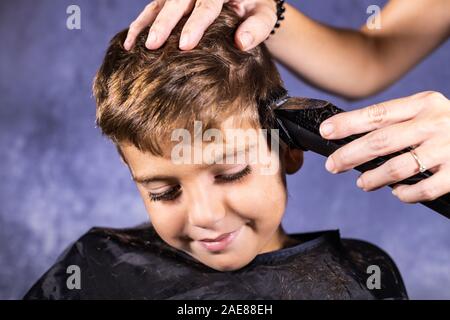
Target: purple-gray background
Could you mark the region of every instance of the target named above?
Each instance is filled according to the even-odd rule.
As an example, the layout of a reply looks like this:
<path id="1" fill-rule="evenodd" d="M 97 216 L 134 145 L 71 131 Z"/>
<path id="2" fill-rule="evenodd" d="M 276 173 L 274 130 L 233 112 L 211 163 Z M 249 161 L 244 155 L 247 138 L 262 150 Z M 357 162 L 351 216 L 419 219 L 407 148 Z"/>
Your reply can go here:
<path id="1" fill-rule="evenodd" d="M 121 164 L 111 143 L 102 137 L 94 125 L 95 106 L 91 94 L 92 78 L 102 58 L 108 41 L 116 32 L 126 27 L 145 5 L 147 1 L 86 1 L 24 1 L 1 0 L 0 5 L 0 242 L 0 299 L 20 298 L 36 279 L 48 268 L 63 249 L 92 226 L 132 226 L 147 219 L 144 207 L 125 167 Z M 405 205 L 391 195 L 389 187 L 368 194 L 355 187 L 357 172 L 353 171 L 333 176 L 324 169 L 324 158 L 307 152 L 303 169 L 294 176 L 289 177 L 289 205 L 283 224 L 289 232 L 339 228 L 343 236 L 365 239 L 382 247 L 393 257 L 401 271 L 411 298 L 450 298 L 450 222 L 422 205 Z M 329 99 L 348 111 L 375 102 L 412 94 L 424 90 L 436 90 L 450 96 L 449 42 L 430 56 L 394 86 L 373 98 L 353 103 L 331 96 L 312 88 L 282 69 L 283 77 L 291 94 Z M 340 27 L 358 27 L 367 20 L 366 8 L 371 4 L 383 5 L 386 1 L 366 0 L 303 0 L 294 3 L 305 13 L 321 21 Z M 71 3 L 81 6 L 81 30 L 67 30 L 66 25 L 66 9 Z"/>

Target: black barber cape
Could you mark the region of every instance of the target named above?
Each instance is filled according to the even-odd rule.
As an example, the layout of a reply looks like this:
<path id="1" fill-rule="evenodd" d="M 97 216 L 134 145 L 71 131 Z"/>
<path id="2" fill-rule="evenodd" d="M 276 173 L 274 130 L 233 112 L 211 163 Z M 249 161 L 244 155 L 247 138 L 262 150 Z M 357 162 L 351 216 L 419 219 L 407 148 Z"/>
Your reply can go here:
<path id="1" fill-rule="evenodd" d="M 201 263 L 189 255 L 166 244 L 158 235 L 151 225 L 126 229 L 94 228 L 85 234 L 64 252 L 57 261 L 34 285 L 23 299 L 240 299 L 407 299 L 406 291 L 397 267 L 388 255 L 376 246 L 363 241 L 340 238 L 339 231 L 329 231 L 289 235 L 302 242 L 296 245 L 271 252 L 259 254 L 247 266 L 235 271 L 219 272 Z M 372 278 L 374 265 L 379 267 L 378 288 Z M 79 267 L 79 289 L 71 276 L 75 275 L 73 266 Z M 368 281 L 376 286 L 369 286 Z"/>

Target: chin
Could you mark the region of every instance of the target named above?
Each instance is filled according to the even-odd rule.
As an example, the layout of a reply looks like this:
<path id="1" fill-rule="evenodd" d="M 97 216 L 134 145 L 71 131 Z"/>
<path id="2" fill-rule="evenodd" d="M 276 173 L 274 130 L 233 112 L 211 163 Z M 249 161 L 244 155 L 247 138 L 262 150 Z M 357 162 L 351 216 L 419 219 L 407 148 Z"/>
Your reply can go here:
<path id="1" fill-rule="evenodd" d="M 242 268 L 248 264 L 253 260 L 251 259 L 242 259 L 242 257 L 238 260 L 228 256 L 229 257 L 223 257 L 220 259 L 216 257 L 211 258 L 215 261 L 204 261 L 203 263 L 211 268 L 215 269 L 215 270 L 224 272 L 229 271 L 234 271 Z"/>
<path id="2" fill-rule="evenodd" d="M 217 264 L 213 265 L 209 265 L 209 267 L 215 269 L 216 271 L 227 272 L 234 271 L 240 269 L 249 263 L 250 262 L 245 262 L 247 263 L 236 264 L 218 265 Z"/>

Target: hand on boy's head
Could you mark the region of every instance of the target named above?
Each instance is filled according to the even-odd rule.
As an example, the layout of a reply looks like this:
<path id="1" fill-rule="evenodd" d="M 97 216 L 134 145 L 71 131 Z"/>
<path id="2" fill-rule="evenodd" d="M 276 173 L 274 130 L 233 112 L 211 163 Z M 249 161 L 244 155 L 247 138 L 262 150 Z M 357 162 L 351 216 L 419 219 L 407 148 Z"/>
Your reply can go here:
<path id="1" fill-rule="evenodd" d="M 140 32 L 150 25 L 151 25 L 146 44 L 147 49 L 157 49 L 162 46 L 178 22 L 187 14 L 192 13 L 183 28 L 180 40 L 179 48 L 183 50 L 190 50 L 197 46 L 205 31 L 215 20 L 219 15 L 224 5 L 228 3 L 230 7 L 241 17 L 247 17 L 238 28 L 236 32 L 235 41 L 238 48 L 242 50 L 248 50 L 253 48 L 267 39 L 277 20 L 275 0 L 254 0 L 250 1 L 238 0 L 221 0 L 215 1 L 195 0 L 177 1 L 155 0 L 148 4 L 140 14 L 130 25 L 127 37 L 124 43 L 125 50 L 130 50 Z"/>

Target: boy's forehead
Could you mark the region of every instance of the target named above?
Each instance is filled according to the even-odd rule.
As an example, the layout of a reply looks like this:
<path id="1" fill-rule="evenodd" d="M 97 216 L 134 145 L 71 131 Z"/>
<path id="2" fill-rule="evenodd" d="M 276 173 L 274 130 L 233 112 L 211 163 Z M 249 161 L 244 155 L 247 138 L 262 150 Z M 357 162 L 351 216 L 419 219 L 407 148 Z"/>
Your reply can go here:
<path id="1" fill-rule="evenodd" d="M 142 167 L 159 167 L 170 170 L 172 166 L 177 165 L 176 155 L 180 154 L 179 149 L 183 146 L 183 152 L 187 149 L 189 149 L 191 161 L 183 159 L 183 163 L 198 164 L 204 166 L 215 164 L 232 164 L 237 159 L 242 160 L 243 157 L 248 160 L 253 151 L 262 146 L 266 146 L 265 139 L 264 133 L 260 128 L 256 128 L 247 117 L 242 117 L 230 116 L 221 123 L 219 128 L 214 128 L 210 127 L 205 130 L 205 126 L 200 123 L 200 130 L 194 127 L 192 131 L 187 128 L 180 128 L 185 136 L 174 140 L 171 136 L 171 132 L 168 132 L 169 137 L 163 138 L 158 142 L 164 155 L 155 155 L 150 152 L 142 151 L 129 142 L 123 142 L 119 143 L 120 148 L 125 157 L 127 162 L 133 169 L 138 170 Z M 201 154 L 201 160 L 197 159 L 199 154 Z M 197 122 L 194 126 L 198 126 Z"/>
<path id="2" fill-rule="evenodd" d="M 229 136 L 222 141 L 210 141 L 196 140 L 186 144 L 180 143 L 164 144 L 161 148 L 165 151 L 163 156 L 153 154 L 147 151 L 140 151 L 137 147 L 130 143 L 120 143 L 119 146 L 127 161 L 131 165 L 137 165 L 144 162 L 148 164 L 162 164 L 167 165 L 172 164 L 176 165 L 177 161 L 176 156 L 180 153 L 178 149 L 182 149 L 181 155 L 187 151 L 189 156 L 192 160 L 193 164 L 199 164 L 203 165 L 217 163 L 230 163 L 229 160 L 233 160 L 236 156 L 240 156 L 255 151 L 260 146 L 266 146 L 265 142 L 261 144 L 261 139 L 258 132 L 251 134 L 239 132 L 234 135 Z M 199 154 L 201 158 L 199 163 Z"/>

